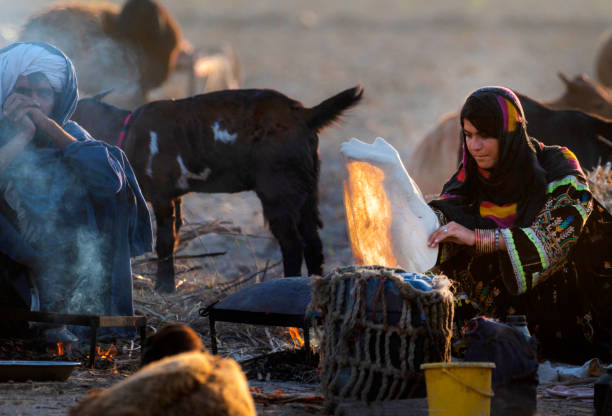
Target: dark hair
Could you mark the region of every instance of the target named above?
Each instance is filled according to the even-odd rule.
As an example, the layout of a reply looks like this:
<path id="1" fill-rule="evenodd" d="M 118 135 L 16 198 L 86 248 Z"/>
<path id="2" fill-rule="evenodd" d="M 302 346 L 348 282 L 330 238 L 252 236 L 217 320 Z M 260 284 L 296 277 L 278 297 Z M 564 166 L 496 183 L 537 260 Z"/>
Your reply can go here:
<path id="1" fill-rule="evenodd" d="M 502 121 L 499 117 L 499 112 L 495 111 L 497 104 L 496 102 L 487 102 L 481 98 L 476 96 L 470 96 L 466 101 L 461 111 L 460 117 L 462 128 L 465 119 L 469 120 L 477 129 L 481 133 L 486 137 L 501 138 L 503 133 L 503 126 Z"/>
<path id="2" fill-rule="evenodd" d="M 188 326 L 181 323 L 170 323 L 165 325 L 151 337 L 147 338 L 143 346 L 143 350 L 141 360 L 141 365 L 143 366 L 151 362 L 156 361 L 169 356 L 191 351 L 200 351 L 204 348 L 201 340 L 197 333 Z"/>

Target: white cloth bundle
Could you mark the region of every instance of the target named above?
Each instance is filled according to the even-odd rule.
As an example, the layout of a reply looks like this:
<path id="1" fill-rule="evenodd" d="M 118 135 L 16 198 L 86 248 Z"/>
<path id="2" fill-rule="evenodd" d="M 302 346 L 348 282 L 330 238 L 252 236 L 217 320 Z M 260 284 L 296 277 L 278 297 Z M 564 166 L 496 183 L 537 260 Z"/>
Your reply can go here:
<path id="1" fill-rule="evenodd" d="M 377 264 L 388 267 L 400 267 L 410 272 L 422 273 L 434 266 L 437 260 L 438 248 L 430 248 L 427 244 L 428 237 L 439 227 L 439 220 L 433 211 L 425 202 L 421 192 L 406 170 L 396 149 L 379 136 L 371 145 L 354 138 L 342 144 L 341 151 L 347 158 L 347 167 L 349 171 L 349 178 L 345 185 L 345 200 L 349 230 L 351 235 L 351 242 L 357 263 L 368 264 Z M 353 161 L 365 162 L 382 172 L 380 184 L 360 184 L 350 177 L 355 172 L 350 166 Z M 370 200 L 358 201 L 365 195 L 357 195 L 359 189 L 367 189 L 369 185 L 382 188 L 385 200 L 381 203 Z M 369 253 L 377 243 L 385 243 L 392 254 L 384 258 Z M 376 229 L 377 241 L 365 240 L 358 234 L 367 228 Z M 397 264 L 379 264 L 386 261 Z M 376 195 L 377 200 L 382 195 Z"/>

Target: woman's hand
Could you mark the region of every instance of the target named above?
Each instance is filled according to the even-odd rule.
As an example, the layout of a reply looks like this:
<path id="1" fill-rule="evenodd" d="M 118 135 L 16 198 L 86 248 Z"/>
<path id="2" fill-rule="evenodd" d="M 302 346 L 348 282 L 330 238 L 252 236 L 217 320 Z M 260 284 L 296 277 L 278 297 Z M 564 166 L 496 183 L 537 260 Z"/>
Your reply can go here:
<path id="1" fill-rule="evenodd" d="M 475 232 L 453 221 L 452 221 L 435 230 L 428 239 L 428 247 L 437 247 L 438 244 L 442 242 L 450 242 L 462 245 L 473 246 L 475 245 Z"/>

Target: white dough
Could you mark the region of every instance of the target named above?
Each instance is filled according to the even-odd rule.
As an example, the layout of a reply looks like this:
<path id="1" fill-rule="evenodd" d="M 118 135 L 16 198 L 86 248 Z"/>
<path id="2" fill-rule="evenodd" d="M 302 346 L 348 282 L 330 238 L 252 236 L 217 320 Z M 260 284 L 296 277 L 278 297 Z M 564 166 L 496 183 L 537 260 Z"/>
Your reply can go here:
<path id="1" fill-rule="evenodd" d="M 440 226 L 438 218 L 430 207 L 426 203 L 415 181 L 410 177 L 403 164 L 396 149 L 379 136 L 373 143 L 369 144 L 355 138 L 342 144 L 341 151 L 348 159 L 347 163 L 353 161 L 362 161 L 379 168 L 384 174 L 382 185 L 387 199 L 391 208 L 392 218 L 389 231 L 391 250 L 398 264 L 387 264 L 382 266 L 393 267 L 400 267 L 410 272 L 422 273 L 434 266 L 437 260 L 438 248 L 430 248 L 427 244 L 428 237 Z M 367 251 L 367 247 L 361 247 L 361 251 Z M 353 212 L 352 218 L 356 217 Z"/>

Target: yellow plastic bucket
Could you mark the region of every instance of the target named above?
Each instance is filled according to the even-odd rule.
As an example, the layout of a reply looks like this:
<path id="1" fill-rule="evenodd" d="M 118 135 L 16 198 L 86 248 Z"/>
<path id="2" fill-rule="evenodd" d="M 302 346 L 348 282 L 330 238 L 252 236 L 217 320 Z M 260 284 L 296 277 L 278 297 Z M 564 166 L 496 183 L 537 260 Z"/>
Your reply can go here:
<path id="1" fill-rule="evenodd" d="M 442 362 L 422 364 L 420 368 L 424 370 L 426 383 L 429 412 L 430 416 L 448 415 L 459 416 L 489 416 L 493 392 L 491 387 L 492 377 L 492 371 L 495 367 L 495 363 L 485 362 Z"/>

